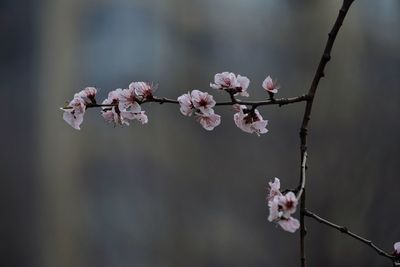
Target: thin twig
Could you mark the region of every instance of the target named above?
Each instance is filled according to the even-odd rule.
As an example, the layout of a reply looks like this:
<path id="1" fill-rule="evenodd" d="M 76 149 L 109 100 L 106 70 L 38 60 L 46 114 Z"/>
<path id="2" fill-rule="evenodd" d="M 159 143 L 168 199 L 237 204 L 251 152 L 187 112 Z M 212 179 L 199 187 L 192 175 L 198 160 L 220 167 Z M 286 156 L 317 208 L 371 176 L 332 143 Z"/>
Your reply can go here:
<path id="1" fill-rule="evenodd" d="M 300 199 L 305 189 L 306 179 L 306 173 L 307 165 L 306 167 L 307 157 L 307 151 L 305 151 L 303 155 L 303 156 L 301 164 L 301 169 L 300 180 L 301 180 L 299 188 L 298 187 L 297 199 Z"/>
<path id="2" fill-rule="evenodd" d="M 304 212 L 305 217 L 306 216 L 312 218 L 321 223 L 336 229 L 345 234 L 366 244 L 376 251 L 379 255 L 387 258 L 393 261 L 394 262 L 397 258 L 397 257 L 386 252 L 382 249 L 375 245 L 372 241 L 358 235 L 350 231 L 347 227 L 338 225 L 327 220 L 321 217 L 310 211 L 306 210 Z"/>
<path id="3" fill-rule="evenodd" d="M 331 51 L 336 38 L 338 32 L 341 27 L 347 13 L 350 7 L 354 0 L 344 0 L 336 20 L 328 36 L 328 40 L 324 50 L 318 66 L 311 85 L 307 95 L 308 97 L 302 122 L 300 130 L 300 148 L 301 164 L 303 164 L 303 160 L 306 155 L 307 151 L 307 137 L 308 125 L 310 118 L 313 103 L 320 79 L 324 76 L 324 70 L 326 65 L 329 61 L 331 57 Z M 300 254 L 301 266 L 306 267 L 305 242 L 306 229 L 304 220 L 306 204 L 305 203 L 305 180 L 303 179 L 306 175 L 301 174 L 300 181 L 300 188 L 302 188 L 302 194 L 300 200 Z"/>

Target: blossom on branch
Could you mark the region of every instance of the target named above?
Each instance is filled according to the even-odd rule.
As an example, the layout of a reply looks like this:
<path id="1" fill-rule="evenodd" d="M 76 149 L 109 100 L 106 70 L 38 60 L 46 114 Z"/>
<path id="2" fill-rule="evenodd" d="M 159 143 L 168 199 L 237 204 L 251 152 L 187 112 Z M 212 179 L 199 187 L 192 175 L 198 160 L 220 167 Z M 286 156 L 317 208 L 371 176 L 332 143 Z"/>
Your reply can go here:
<path id="1" fill-rule="evenodd" d="M 75 129 L 80 130 L 80 125 L 82 124 L 84 115 L 86 109 L 86 105 L 85 101 L 81 98 L 80 97 L 76 97 L 71 101 L 70 101 L 67 108 L 62 108 L 63 112 L 64 110 L 63 118 L 67 123 Z"/>
<path id="2" fill-rule="evenodd" d="M 300 222 L 296 219 L 292 217 L 287 218 L 283 217 L 277 222 L 281 227 L 282 229 L 288 232 L 293 233 L 300 227 Z"/>
<path id="3" fill-rule="evenodd" d="M 147 115 L 142 111 L 140 106 L 137 101 L 137 97 L 133 88 L 127 89 L 117 89 L 113 91 L 108 94 L 108 98 L 103 101 L 102 105 L 110 105 L 102 108 L 102 115 L 105 120 L 110 123 L 114 123 L 116 125 L 129 125 L 129 120 L 137 120 L 143 124 L 147 123 L 148 121 Z"/>
<path id="4" fill-rule="evenodd" d="M 129 124 L 122 115 L 121 113 L 120 106 L 123 110 L 130 102 L 130 100 L 128 100 L 128 96 L 124 96 L 122 97 L 122 89 L 116 89 L 116 90 L 109 92 L 108 96 L 102 103 L 102 105 L 110 105 L 102 108 L 102 115 L 105 120 L 110 123 L 114 123 L 114 125 L 129 125 Z M 121 100 L 121 97 L 124 101 L 119 101 Z"/>
<path id="5" fill-rule="evenodd" d="M 97 93 L 97 89 L 94 87 L 86 87 L 85 89 L 74 95 L 74 98 L 79 97 L 83 99 L 86 103 L 96 104 L 96 100 L 95 97 Z"/>
<path id="6" fill-rule="evenodd" d="M 85 89 L 75 94 L 73 99 L 69 102 L 68 107 L 64 108 L 60 108 L 64 111 L 63 118 L 67 123 L 75 129 L 80 130 L 80 125 L 82 124 L 85 111 L 88 104 L 95 104 L 96 102 L 95 98 L 97 91 L 96 87 L 86 87 Z"/>
<path id="7" fill-rule="evenodd" d="M 280 191 L 280 181 L 279 179 L 275 177 L 274 180 L 274 182 L 269 182 L 269 185 L 270 189 L 267 196 L 267 201 L 271 201 L 275 196 L 280 196 L 283 194 Z"/>
<path id="8" fill-rule="evenodd" d="M 278 92 L 278 89 L 280 89 L 280 87 L 277 83 L 277 81 L 273 81 L 271 77 L 269 76 L 263 81 L 262 86 L 262 87 L 272 96 Z"/>
<path id="9" fill-rule="evenodd" d="M 295 194 L 290 191 L 283 195 L 280 190 L 280 180 L 276 177 L 274 181 L 269 183 L 269 190 L 267 196 L 268 205 L 269 209 L 269 215 L 268 220 L 271 222 L 275 222 L 279 225 L 286 231 L 293 233 L 298 229 L 300 225 L 299 221 L 290 216 L 296 212 L 296 208 L 298 204 L 298 200 Z"/>
<path id="10" fill-rule="evenodd" d="M 258 135 L 267 133 L 268 131 L 266 128 L 268 122 L 267 120 L 263 120 L 263 118 L 257 109 L 252 110 L 248 110 L 246 106 L 242 105 L 240 107 L 240 111 L 234 114 L 234 120 L 236 125 L 242 130 L 248 133 L 255 133 Z"/>
<path id="11" fill-rule="evenodd" d="M 221 120 L 220 115 L 215 114 L 213 108 L 216 103 L 213 98 L 213 96 L 205 92 L 202 92 L 198 90 L 194 90 L 191 92 L 189 92 L 178 97 L 177 99 L 180 105 L 180 110 L 182 114 L 186 116 L 191 116 L 194 112 L 197 119 L 204 129 L 208 130 L 212 130 L 220 124 Z"/>
<path id="12" fill-rule="evenodd" d="M 186 93 L 188 94 L 184 94 L 178 97 L 177 99 L 180 105 L 180 110 L 183 115 L 187 116 L 191 116 L 194 110 L 194 105 L 193 105 L 190 92 Z"/>
<path id="13" fill-rule="evenodd" d="M 129 85 L 129 89 L 133 90 L 137 96 L 138 96 L 141 101 L 145 100 L 149 100 L 153 99 L 153 94 L 156 89 L 156 87 L 145 82 L 133 82 Z"/>
<path id="14" fill-rule="evenodd" d="M 214 79 L 214 83 L 210 83 L 210 87 L 215 89 L 224 90 L 228 90 L 226 91 L 231 92 L 234 94 L 238 94 L 242 96 L 248 97 L 249 95 L 247 91 L 250 81 L 247 77 L 239 75 L 236 77 L 235 73 L 229 72 L 223 72 L 221 73 L 216 73 Z"/>
<path id="15" fill-rule="evenodd" d="M 194 108 L 200 110 L 202 114 L 203 113 L 206 114 L 213 113 L 213 109 L 212 109 L 215 105 L 216 103 L 213 98 L 213 96 L 205 92 L 202 92 L 198 90 L 193 90 L 191 93 L 191 98 L 193 105 Z"/>
<path id="16" fill-rule="evenodd" d="M 196 113 L 196 117 L 199 122 L 203 127 L 205 129 L 209 131 L 213 130 L 213 129 L 221 123 L 221 119 L 220 115 L 214 114 L 214 112 L 212 109 L 207 113 Z"/>
<path id="17" fill-rule="evenodd" d="M 109 93 L 108 97 L 105 101 L 112 103 L 117 104 L 119 109 L 122 110 L 130 109 L 134 112 L 140 112 L 141 108 L 138 102 L 138 97 L 135 92 L 134 88 L 130 88 L 128 89 L 117 89 Z M 107 104 L 105 103 L 103 102 L 103 104 Z"/>

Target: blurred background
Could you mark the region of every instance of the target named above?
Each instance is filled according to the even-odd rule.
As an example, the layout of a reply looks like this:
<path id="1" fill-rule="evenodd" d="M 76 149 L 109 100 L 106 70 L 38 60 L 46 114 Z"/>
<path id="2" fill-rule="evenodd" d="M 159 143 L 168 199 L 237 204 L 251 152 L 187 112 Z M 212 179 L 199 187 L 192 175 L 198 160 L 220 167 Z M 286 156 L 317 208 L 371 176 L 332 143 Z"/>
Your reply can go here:
<path id="1" fill-rule="evenodd" d="M 88 86 L 98 86 L 100 100 L 106 97 L 109 90 L 127 87 L 131 81 L 150 81 L 160 84 L 156 95 L 174 98 L 194 88 L 210 92 L 219 100 L 226 100 L 227 96 L 210 89 L 209 84 L 217 72 L 230 71 L 250 77 L 250 100 L 264 99 L 261 83 L 268 73 L 278 79 L 281 86 L 279 97 L 297 96 L 307 91 L 331 28 L 342 1 L 248 0 L 135 0 L 42 0 L 2 0 L 0 4 L 0 48 L 1 145 L 0 224 L 1 246 L 0 266 L 36 267 L 103 266 L 173 267 L 178 266 L 299 266 L 299 234 L 288 234 L 267 221 L 268 212 L 265 202 L 265 186 L 274 177 L 280 177 L 283 188 L 295 188 L 299 177 L 299 128 L 305 103 L 280 107 L 261 107 L 260 112 L 269 122 L 269 133 L 260 137 L 247 134 L 236 128 L 232 119 L 233 111 L 228 107 L 220 107 L 215 111 L 222 115 L 222 124 L 210 133 L 206 131 L 193 119 L 182 116 L 177 106 L 151 104 L 144 106 L 150 122 L 143 126 L 135 123 L 129 127 L 114 127 L 105 123 L 97 110 L 88 110 L 81 132 L 74 130 L 62 120 L 62 113 L 58 108 L 71 99 L 74 93 Z M 354 3 L 334 46 L 332 57 L 318 91 L 310 125 L 307 200 L 309 209 L 370 239 L 388 251 L 392 251 L 394 242 L 400 241 L 399 219 L 400 107 L 400 2 L 396 0 L 363 0 Z M 308 218 L 307 254 L 309 266 L 390 266 L 390 262 L 374 253 L 370 248 Z"/>

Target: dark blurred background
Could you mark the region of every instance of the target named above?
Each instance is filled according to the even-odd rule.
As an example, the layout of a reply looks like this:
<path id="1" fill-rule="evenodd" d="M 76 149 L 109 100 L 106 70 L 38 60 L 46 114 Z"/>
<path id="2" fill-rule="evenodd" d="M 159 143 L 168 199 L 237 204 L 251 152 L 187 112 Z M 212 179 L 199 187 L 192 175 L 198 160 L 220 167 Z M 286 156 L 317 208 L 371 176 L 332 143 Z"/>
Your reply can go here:
<path id="1" fill-rule="evenodd" d="M 127 86 L 132 81 L 153 81 L 159 84 L 158 95 L 174 98 L 191 89 L 201 89 L 212 93 L 220 101 L 227 97 L 210 89 L 209 84 L 216 72 L 231 71 L 248 76 L 251 80 L 249 91 L 253 100 L 266 97 L 260 85 L 267 73 L 279 79 L 281 86 L 279 97 L 297 96 L 308 89 L 331 27 L 342 1 L 180 0 L 99 0 L 1 0 L 0 5 L 0 87 L 1 107 L 0 266 L 68 267 L 73 266 L 162 267 L 199 266 L 299 266 L 299 234 L 288 234 L 267 221 L 267 209 L 264 198 L 266 183 L 275 176 L 280 178 L 285 188 L 293 188 L 298 184 L 299 162 L 299 129 L 304 103 L 280 107 L 264 107 L 259 110 L 269 122 L 269 133 L 260 137 L 244 133 L 233 124 L 231 108 L 217 108 L 224 122 L 212 132 L 204 131 L 198 123 L 181 115 L 177 106 L 151 104 L 144 107 L 149 116 L 149 125 L 114 128 L 103 121 L 98 110 L 88 110 L 81 132 L 76 131 L 64 122 L 59 108 L 76 92 L 87 86 L 98 86 L 100 99 L 105 98 L 109 90 Z M 392 251 L 394 241 L 400 241 L 399 215 L 400 111 L 400 2 L 396 0 L 364 0 L 355 2 L 337 39 L 326 74 L 320 85 L 313 110 L 309 139 L 308 208 L 373 240 L 388 251 Z M 308 219 L 307 253 L 309 266 L 390 266 L 390 262 L 374 253 L 370 248 L 331 229 Z"/>

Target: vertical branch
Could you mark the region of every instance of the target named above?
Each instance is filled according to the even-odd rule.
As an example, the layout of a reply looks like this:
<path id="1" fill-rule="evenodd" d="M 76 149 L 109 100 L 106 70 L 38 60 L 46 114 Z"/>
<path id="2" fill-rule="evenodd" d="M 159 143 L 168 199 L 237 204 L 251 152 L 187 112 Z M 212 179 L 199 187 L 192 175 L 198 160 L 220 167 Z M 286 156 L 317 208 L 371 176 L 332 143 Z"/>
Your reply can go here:
<path id="1" fill-rule="evenodd" d="M 300 183 L 297 196 L 297 199 L 300 199 L 300 238 L 301 242 L 300 243 L 301 261 L 301 265 L 305 267 L 306 261 L 305 244 L 304 239 L 305 241 L 306 230 L 304 220 L 304 211 L 306 210 L 305 203 L 306 196 L 305 192 L 306 176 L 306 167 L 307 155 L 307 151 L 305 151 L 302 156 L 301 167 L 300 179 Z"/>
<path id="2" fill-rule="evenodd" d="M 301 254 L 300 258 L 301 262 L 301 266 L 304 267 L 306 266 L 306 259 L 305 244 L 306 228 L 305 223 L 305 219 L 304 212 L 306 208 L 305 203 L 306 198 L 305 195 L 306 195 L 304 190 L 302 196 L 301 194 L 300 203 L 300 254 Z"/>
<path id="3" fill-rule="evenodd" d="M 326 64 L 330 61 L 331 55 L 331 51 L 338 32 L 342 25 L 346 15 L 350 7 L 354 0 L 343 0 L 343 3 L 336 20 L 331 30 L 328 35 L 328 40 L 325 47 L 314 77 L 308 93 L 309 98 L 308 98 L 304 113 L 300 131 L 300 144 L 301 164 L 303 164 L 303 160 L 307 154 L 307 143 L 308 125 L 310 118 L 313 103 L 320 79 L 325 76 L 324 71 Z M 306 229 L 304 220 L 306 208 L 305 187 L 305 180 L 303 181 L 303 176 L 301 173 L 300 184 L 299 188 L 302 188 L 302 194 L 300 200 L 300 238 L 301 266 L 304 267 L 306 266 L 305 248 L 305 241 Z"/>

